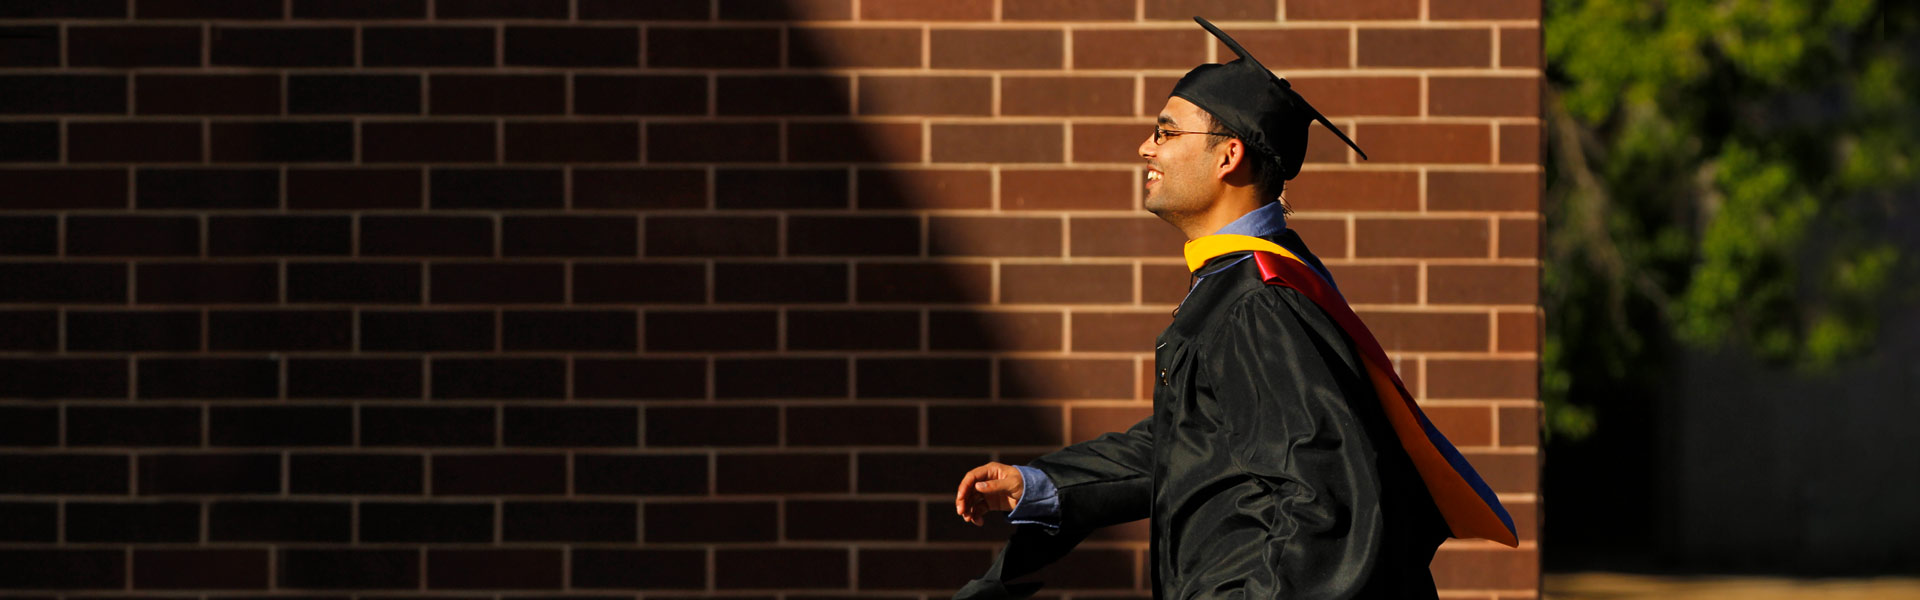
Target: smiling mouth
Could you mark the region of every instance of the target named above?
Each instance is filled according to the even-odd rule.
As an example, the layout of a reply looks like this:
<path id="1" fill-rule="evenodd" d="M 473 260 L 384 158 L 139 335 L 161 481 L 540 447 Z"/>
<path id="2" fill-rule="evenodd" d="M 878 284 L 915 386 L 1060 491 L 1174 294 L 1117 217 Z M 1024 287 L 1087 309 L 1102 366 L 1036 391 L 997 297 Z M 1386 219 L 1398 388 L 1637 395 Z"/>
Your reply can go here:
<path id="1" fill-rule="evenodd" d="M 1164 177 L 1163 173 L 1154 169 L 1148 169 L 1146 172 L 1146 181 L 1149 185 L 1160 180 Z"/>

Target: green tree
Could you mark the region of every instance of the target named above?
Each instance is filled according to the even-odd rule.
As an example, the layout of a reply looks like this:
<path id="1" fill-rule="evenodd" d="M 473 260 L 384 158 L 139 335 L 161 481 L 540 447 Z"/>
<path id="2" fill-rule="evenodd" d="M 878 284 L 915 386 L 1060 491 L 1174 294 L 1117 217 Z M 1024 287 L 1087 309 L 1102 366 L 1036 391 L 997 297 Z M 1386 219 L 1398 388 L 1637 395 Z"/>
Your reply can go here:
<path id="1" fill-rule="evenodd" d="M 1920 49 L 1915 5 L 1881 6 L 1872 0 L 1546 0 L 1549 153 L 1544 288 L 1547 317 L 1542 389 L 1550 435 L 1579 440 L 1596 428 L 1595 407 L 1618 395 L 1657 389 L 1672 351 L 1682 346 L 1740 348 L 1784 368 L 1819 370 L 1870 350 L 1886 299 L 1901 293 L 1911 261 L 1902 259 L 1891 228 L 1916 193 Z"/>

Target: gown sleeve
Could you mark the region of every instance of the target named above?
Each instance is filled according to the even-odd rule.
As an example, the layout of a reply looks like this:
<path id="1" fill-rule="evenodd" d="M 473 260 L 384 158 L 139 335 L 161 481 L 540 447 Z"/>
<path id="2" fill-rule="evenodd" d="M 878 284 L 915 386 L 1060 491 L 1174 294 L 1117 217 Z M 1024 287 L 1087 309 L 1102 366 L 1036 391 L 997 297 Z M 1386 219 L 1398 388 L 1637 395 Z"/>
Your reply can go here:
<path id="1" fill-rule="evenodd" d="M 1041 470 L 1051 479 L 1057 491 L 1060 525 L 1067 529 L 1089 530 L 1149 517 L 1151 504 L 1152 420 L 1150 416 L 1123 432 L 1111 432 L 1035 459 L 1030 465 Z"/>
<path id="2" fill-rule="evenodd" d="M 1262 521 L 1268 532 L 1261 560 L 1245 562 L 1254 572 L 1236 574 L 1253 590 L 1266 589 L 1259 597 L 1344 598 L 1359 593 L 1368 582 L 1384 539 L 1381 475 L 1376 466 L 1376 451 L 1364 420 L 1366 403 L 1378 403 L 1362 381 L 1361 367 L 1345 336 L 1319 309 L 1294 290 L 1276 286 L 1254 291 L 1237 304 L 1209 343 L 1198 389 L 1211 390 L 1229 438 L 1222 448 L 1263 492 L 1248 499 L 1241 512 Z"/>

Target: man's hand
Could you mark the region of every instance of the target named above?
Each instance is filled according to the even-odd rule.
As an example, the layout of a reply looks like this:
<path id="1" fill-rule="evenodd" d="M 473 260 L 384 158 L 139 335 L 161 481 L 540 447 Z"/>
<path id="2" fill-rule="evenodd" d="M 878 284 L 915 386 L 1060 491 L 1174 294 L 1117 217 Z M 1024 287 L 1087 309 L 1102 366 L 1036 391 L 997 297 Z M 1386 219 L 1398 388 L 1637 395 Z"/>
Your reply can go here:
<path id="1" fill-rule="evenodd" d="M 1020 472 L 1016 467 L 996 462 L 991 462 L 968 471 L 960 483 L 955 500 L 956 513 L 968 522 L 978 526 L 984 525 L 985 513 L 989 511 L 1011 511 L 1018 503 L 1024 490 L 1024 481 Z"/>

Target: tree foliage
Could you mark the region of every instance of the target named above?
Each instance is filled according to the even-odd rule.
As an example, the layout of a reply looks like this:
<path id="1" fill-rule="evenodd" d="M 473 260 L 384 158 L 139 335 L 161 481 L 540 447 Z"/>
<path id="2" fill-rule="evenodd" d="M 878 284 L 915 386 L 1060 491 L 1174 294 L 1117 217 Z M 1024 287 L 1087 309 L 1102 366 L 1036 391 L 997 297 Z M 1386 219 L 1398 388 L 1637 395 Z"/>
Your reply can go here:
<path id="1" fill-rule="evenodd" d="M 1914 5 L 1882 6 L 1871 0 L 1547 0 L 1545 24 L 1550 142 L 1544 288 L 1548 322 L 1542 385 L 1550 434 L 1580 439 L 1596 426 L 1594 408 L 1612 395 L 1657 389 L 1666 356 L 1681 346 L 1740 349 L 1781 367 L 1820 370 L 1869 351 L 1887 298 L 1902 294 L 1906 268 L 1892 230 L 1917 190 L 1916 140 L 1920 140 L 1920 46 Z"/>

